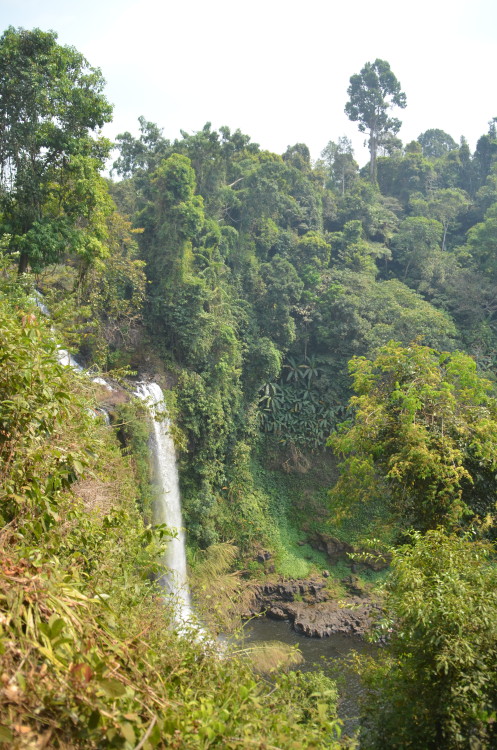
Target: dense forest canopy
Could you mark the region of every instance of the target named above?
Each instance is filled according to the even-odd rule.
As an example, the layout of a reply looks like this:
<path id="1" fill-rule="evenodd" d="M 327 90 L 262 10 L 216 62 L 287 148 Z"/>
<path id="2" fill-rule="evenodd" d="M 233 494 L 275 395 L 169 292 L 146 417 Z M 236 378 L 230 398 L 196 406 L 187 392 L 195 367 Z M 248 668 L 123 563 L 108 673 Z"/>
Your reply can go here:
<path id="1" fill-rule="evenodd" d="M 219 543 L 235 542 L 238 567 L 248 576 L 267 575 L 253 555 L 271 549 L 280 573 L 297 578 L 285 549 L 294 517 L 308 533 L 347 515 L 359 527 L 371 504 L 386 514 L 376 525 L 390 545 L 393 572 L 388 591 L 394 659 L 363 670 L 370 688 L 362 747 L 492 747 L 496 677 L 479 658 L 495 652 L 495 596 L 479 609 L 477 586 L 494 586 L 497 411 L 494 374 L 497 364 L 497 130 L 493 119 L 471 153 L 468 144 L 433 126 L 405 145 L 399 137 L 401 123 L 389 110 L 406 108 L 407 99 L 388 62 L 377 58 L 351 77 L 345 112 L 368 137 L 370 164 L 360 170 L 348 138 L 334 133 L 315 163 L 305 143 L 290 144 L 283 154 L 270 153 L 238 129 L 205 127 L 170 141 L 160 125 L 139 116 L 139 134 L 119 134 L 111 178 L 101 176 L 111 145 L 98 131 L 112 117 L 101 73 L 72 48 L 58 45 L 56 33 L 9 28 L 0 39 L 0 358 L 0 441 L 4 534 L 10 557 L 4 561 L 5 606 L 14 607 L 14 568 L 27 586 L 26 600 L 15 604 L 12 622 L 23 664 L 35 649 L 51 666 L 45 717 L 57 747 L 67 746 L 66 727 L 74 723 L 75 747 L 155 747 L 182 737 L 193 747 L 235 747 L 268 739 L 284 747 L 333 747 L 338 743 L 336 717 L 325 699 L 326 683 L 277 681 L 278 711 L 289 700 L 289 719 L 280 725 L 271 712 L 268 685 L 257 686 L 244 666 L 216 665 L 213 680 L 200 683 L 191 716 L 182 672 L 194 681 L 199 649 L 182 652 L 169 636 L 167 656 L 160 655 L 161 634 L 153 630 L 148 646 L 135 635 L 142 673 L 152 661 L 151 677 L 140 682 L 124 645 L 112 656 L 109 641 L 125 639 L 127 606 L 135 613 L 155 593 L 150 576 L 165 533 L 145 526 L 150 507 L 143 412 L 126 395 L 115 407 L 116 430 L 129 462 L 101 424 L 95 429 L 89 387 L 57 363 L 55 336 L 74 348 L 85 366 L 108 372 L 125 384 L 133 377 L 159 377 L 166 386 L 180 459 L 184 508 L 192 561 Z M 97 482 L 117 481 L 121 497 L 108 512 L 86 519 L 79 501 L 72 505 L 71 489 L 90 475 Z M 305 489 L 295 503 L 285 495 L 283 474 L 317 474 L 323 489 L 341 458 L 331 495 L 318 508 Z M 83 595 L 92 622 L 86 649 L 83 623 L 53 597 L 51 565 L 75 601 Z M 240 680 L 240 705 L 251 705 L 237 723 L 236 702 L 223 693 L 224 709 L 210 700 L 217 681 Z M 182 692 L 178 717 L 159 699 L 165 669 Z M 0 739 L 24 747 L 12 718 L 20 704 L 10 692 Z M 405 722 L 383 705 L 397 691 L 407 706 L 413 693 L 409 681 L 422 688 Z M 450 635 L 473 622 L 480 652 L 463 657 L 464 644 Z M 468 592 L 466 617 L 458 621 L 454 587 Z M 34 301 L 39 292 L 46 296 L 53 322 L 45 321 Z M 103 614 L 101 593 L 116 598 L 116 616 Z M 31 596 L 39 576 L 52 610 Z M 71 688 L 60 703 L 63 670 L 71 672 Z M 431 620 L 447 638 L 444 662 Z M 42 742 L 43 729 L 34 717 L 31 741 Z M 439 608 L 426 609 L 426 592 L 435 590 Z M 144 625 L 143 614 L 132 614 L 134 634 Z M 63 732 L 55 728 L 58 707 L 65 714 Z M 441 549 L 439 572 L 431 554 L 435 544 Z M 385 742 L 381 721 L 385 715 L 390 739 Z M 134 561 L 123 559 L 128 538 Z M 409 592 L 414 592 L 416 607 L 408 611 Z M 98 574 L 100 547 L 106 562 Z M 250 725 L 250 710 L 262 717 Z M 67 626 L 70 639 L 57 640 Z M 19 670 L 15 657 L 6 670 Z M 76 573 L 65 581 L 72 562 Z"/>

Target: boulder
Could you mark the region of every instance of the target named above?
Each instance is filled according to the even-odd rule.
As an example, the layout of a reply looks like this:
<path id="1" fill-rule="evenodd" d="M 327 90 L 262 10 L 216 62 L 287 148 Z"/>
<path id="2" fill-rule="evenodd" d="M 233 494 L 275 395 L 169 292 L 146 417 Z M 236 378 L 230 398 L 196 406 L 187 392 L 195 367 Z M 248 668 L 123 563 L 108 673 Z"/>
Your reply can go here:
<path id="1" fill-rule="evenodd" d="M 266 611 L 266 616 L 272 619 L 279 620 L 283 620 L 288 619 L 287 614 L 281 609 L 277 607 L 272 607 Z"/>

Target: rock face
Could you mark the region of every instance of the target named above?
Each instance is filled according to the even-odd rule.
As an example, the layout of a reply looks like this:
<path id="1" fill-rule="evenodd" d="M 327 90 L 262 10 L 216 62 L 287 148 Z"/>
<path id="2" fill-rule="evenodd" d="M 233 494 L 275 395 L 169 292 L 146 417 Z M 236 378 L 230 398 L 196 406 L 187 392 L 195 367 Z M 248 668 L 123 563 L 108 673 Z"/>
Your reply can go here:
<path id="1" fill-rule="evenodd" d="M 326 553 L 332 565 L 344 559 L 350 562 L 350 558 L 348 558 L 348 553 L 354 553 L 354 547 L 346 542 L 340 540 L 328 534 L 316 532 L 309 540 L 309 542 L 314 548 Z"/>
<path id="2" fill-rule="evenodd" d="M 374 571 L 379 571 L 387 568 L 391 561 L 391 556 L 376 550 L 368 550 L 366 555 L 362 558 L 360 562 L 351 560 L 349 553 L 360 553 L 364 551 L 359 548 L 356 548 L 350 544 L 328 534 L 320 532 L 315 532 L 308 538 L 308 543 L 314 548 L 327 554 L 331 564 L 335 564 L 340 561 L 344 561 L 351 565 L 353 570 L 357 567 L 369 568 Z"/>
<path id="3" fill-rule="evenodd" d="M 357 589 L 362 596 L 350 596 L 344 602 L 330 599 L 323 579 L 322 580 L 281 581 L 263 584 L 255 588 L 253 604 L 250 609 L 249 616 L 264 612 L 273 619 L 290 619 L 295 630 L 309 637 L 326 637 L 334 633 L 359 636 L 364 636 L 371 626 L 373 614 L 377 607 L 371 600 L 364 598 L 364 592 Z"/>

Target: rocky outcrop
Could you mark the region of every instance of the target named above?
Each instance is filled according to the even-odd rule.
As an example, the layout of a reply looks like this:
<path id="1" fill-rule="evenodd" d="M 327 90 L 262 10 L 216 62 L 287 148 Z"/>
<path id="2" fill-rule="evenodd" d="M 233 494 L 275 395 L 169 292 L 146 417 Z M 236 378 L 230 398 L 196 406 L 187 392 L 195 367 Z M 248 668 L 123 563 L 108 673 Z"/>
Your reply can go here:
<path id="1" fill-rule="evenodd" d="M 254 589 L 254 597 L 252 605 L 247 615 L 251 616 L 265 612 L 267 616 L 277 620 L 290 619 L 295 630 L 309 637 L 326 637 L 334 633 L 358 636 L 363 636 L 371 628 L 374 613 L 377 607 L 365 594 L 355 576 L 350 576 L 351 581 L 343 580 L 346 586 L 350 583 L 349 590 L 355 587 L 356 595 L 340 601 L 331 598 L 326 588 L 326 580 L 314 579 L 295 581 L 280 581 L 262 584 Z"/>
<path id="2" fill-rule="evenodd" d="M 335 564 L 341 560 L 345 560 L 350 563 L 349 553 L 354 553 L 354 547 L 346 542 L 340 540 L 330 535 L 324 533 L 316 532 L 310 537 L 308 541 L 311 546 L 327 555 L 331 564 Z"/>
<path id="3" fill-rule="evenodd" d="M 368 549 L 366 554 L 364 550 L 323 532 L 314 532 L 309 536 L 308 543 L 314 548 L 325 553 L 328 557 L 331 565 L 335 564 L 340 561 L 344 561 L 351 565 L 353 571 L 357 568 L 363 567 L 375 571 L 379 571 L 387 568 L 391 561 L 391 556 L 378 550 Z M 360 555 L 359 559 L 352 559 L 349 554 L 355 554 Z"/>
<path id="4" fill-rule="evenodd" d="M 365 603 L 363 599 L 347 599 L 346 606 L 340 605 L 336 600 L 311 606 L 303 607 L 296 605 L 293 620 L 293 625 L 295 630 L 309 637 L 326 637 L 334 633 L 339 633 L 347 635 L 364 636 L 371 626 L 372 622 L 372 606 L 370 602 Z"/>

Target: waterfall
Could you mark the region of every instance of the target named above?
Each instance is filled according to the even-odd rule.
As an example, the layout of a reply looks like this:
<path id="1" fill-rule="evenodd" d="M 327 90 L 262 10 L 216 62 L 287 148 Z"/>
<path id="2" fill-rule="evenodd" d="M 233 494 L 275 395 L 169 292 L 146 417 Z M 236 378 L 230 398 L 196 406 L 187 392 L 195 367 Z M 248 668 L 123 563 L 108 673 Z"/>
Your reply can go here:
<path id="1" fill-rule="evenodd" d="M 57 344 L 57 359 L 61 365 L 69 367 L 78 372 L 82 372 L 83 368 L 77 361 L 68 351 Z M 38 308 L 46 317 L 50 318 L 50 312 L 49 310 L 43 301 L 43 296 L 38 290 L 34 290 L 34 295 L 33 300 Z M 92 382 L 93 382 L 104 387 L 109 391 L 114 391 L 113 387 L 104 379 L 100 377 L 92 377 Z M 107 424 L 110 423 L 108 412 L 102 408 L 96 409 L 106 415 L 104 418 Z M 52 326 L 52 331 L 55 332 Z"/>
<path id="2" fill-rule="evenodd" d="M 192 620 L 192 611 L 187 576 L 184 532 L 182 526 L 181 503 L 175 448 L 169 428 L 170 424 L 164 402 L 163 390 L 155 383 L 140 383 L 136 392 L 137 396 L 146 401 L 153 419 L 150 444 L 153 461 L 153 480 L 157 493 L 154 503 L 153 515 L 155 524 L 164 524 L 178 535 L 169 541 L 165 554 L 161 561 L 167 569 L 166 573 L 159 579 L 160 583 L 172 596 L 177 618 L 181 622 L 185 623 Z"/>
<path id="3" fill-rule="evenodd" d="M 79 372 L 83 371 L 82 367 L 70 353 L 66 350 L 57 345 L 57 358 L 60 364 L 64 366 L 70 367 L 75 370 Z"/>

